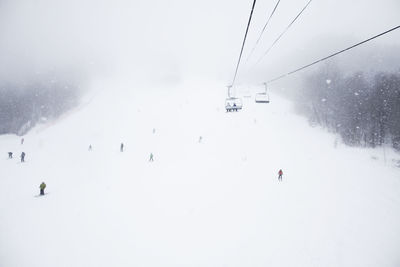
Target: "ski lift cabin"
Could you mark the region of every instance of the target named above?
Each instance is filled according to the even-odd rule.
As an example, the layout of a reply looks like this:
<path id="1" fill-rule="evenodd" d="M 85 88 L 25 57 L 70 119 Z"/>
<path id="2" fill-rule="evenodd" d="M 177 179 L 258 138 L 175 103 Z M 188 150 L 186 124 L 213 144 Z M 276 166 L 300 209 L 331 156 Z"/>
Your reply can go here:
<path id="1" fill-rule="evenodd" d="M 264 83 L 265 87 L 265 91 L 261 93 L 257 93 L 255 96 L 255 102 L 258 103 L 268 103 L 270 102 L 268 93 L 267 92 L 267 83 Z"/>
<path id="2" fill-rule="evenodd" d="M 258 103 L 267 103 L 271 102 L 269 100 L 269 96 L 268 94 L 264 92 L 265 93 L 260 93 L 256 94 L 255 98 L 255 102 Z"/>
<path id="3" fill-rule="evenodd" d="M 232 85 L 228 86 L 227 85 L 228 91 L 228 97 L 226 98 L 225 105 L 226 111 L 229 112 L 241 110 L 243 105 L 242 103 L 242 99 L 231 96 L 231 91 Z"/>
<path id="4" fill-rule="evenodd" d="M 227 98 L 225 102 L 225 107 L 227 112 L 231 112 L 241 110 L 243 105 L 242 102 L 243 101 L 239 98 L 229 97 L 231 98 Z"/>

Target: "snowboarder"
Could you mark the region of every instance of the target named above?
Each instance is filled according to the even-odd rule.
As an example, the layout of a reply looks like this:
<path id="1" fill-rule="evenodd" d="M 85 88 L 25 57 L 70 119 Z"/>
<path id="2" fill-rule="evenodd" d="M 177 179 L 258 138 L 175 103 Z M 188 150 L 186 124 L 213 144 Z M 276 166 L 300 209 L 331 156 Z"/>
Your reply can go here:
<path id="1" fill-rule="evenodd" d="M 21 140 L 21 144 L 22 146 L 24 142 L 24 138 L 22 138 Z"/>
<path id="2" fill-rule="evenodd" d="M 13 152 L 8 152 L 8 156 L 10 160 L 11 159 L 13 158 Z"/>
<path id="3" fill-rule="evenodd" d="M 44 195 L 45 194 L 44 191 L 46 187 L 46 184 L 43 182 L 42 182 L 39 187 L 40 189 L 40 195 Z"/>
<path id="4" fill-rule="evenodd" d="M 121 142 L 120 148 L 120 152 L 123 152 L 124 148 L 124 144 L 122 143 Z"/>
<path id="5" fill-rule="evenodd" d="M 24 158 L 25 160 L 25 152 L 22 152 L 20 158 L 21 156 L 21 162 L 25 162 Z"/>
<path id="6" fill-rule="evenodd" d="M 92 151 L 92 147 L 93 146 L 89 145 L 88 151 Z"/>
<path id="7" fill-rule="evenodd" d="M 278 181 L 282 181 L 283 171 L 280 169 L 278 173 Z"/>
<path id="8" fill-rule="evenodd" d="M 153 162 L 154 161 L 153 154 L 151 152 L 149 162 Z"/>

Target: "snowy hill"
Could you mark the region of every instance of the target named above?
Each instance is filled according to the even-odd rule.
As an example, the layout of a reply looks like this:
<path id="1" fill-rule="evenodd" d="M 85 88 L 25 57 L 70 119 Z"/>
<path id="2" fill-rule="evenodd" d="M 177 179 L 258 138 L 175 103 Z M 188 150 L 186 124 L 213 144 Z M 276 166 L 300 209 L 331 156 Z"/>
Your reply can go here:
<path id="1" fill-rule="evenodd" d="M 225 113 L 223 106 L 225 91 L 221 85 L 191 85 L 178 88 L 152 89 L 125 88 L 101 91 L 89 102 L 54 124 L 37 127 L 28 134 L 22 146 L 16 136 L 0 136 L 0 144 L 4 158 L 0 160 L 0 267 L 142 266 L 395 266 L 400 266 L 400 171 L 387 164 L 370 158 L 378 151 L 333 146 L 334 136 L 318 129 L 309 127 L 305 119 L 292 113 L 290 103 L 276 95 L 271 95 L 271 104 L 255 104 L 252 99 L 245 99 L 243 112 Z M 47 185 L 45 197 L 35 197 L 43 180 Z M 27 154 L 25 163 L 19 163 L 17 157 L 23 150 Z M 283 182 L 277 182 L 277 171 L 283 169 Z M 17 155 L 11 160 L 6 158 L 8 150 Z M 121 154 L 119 147 L 123 141 L 126 150 Z M 154 154 L 154 162 L 148 162 L 150 153 Z M 94 150 L 87 151 L 90 143 Z"/>

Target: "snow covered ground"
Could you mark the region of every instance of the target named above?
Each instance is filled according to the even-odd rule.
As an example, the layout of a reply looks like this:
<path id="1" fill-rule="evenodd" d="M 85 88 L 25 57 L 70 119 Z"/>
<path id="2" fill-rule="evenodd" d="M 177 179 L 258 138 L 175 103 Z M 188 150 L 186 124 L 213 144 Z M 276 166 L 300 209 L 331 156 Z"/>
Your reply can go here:
<path id="1" fill-rule="evenodd" d="M 216 85 L 190 85 L 177 88 L 142 89 L 128 86 L 99 91 L 93 99 L 56 123 L 37 127 L 28 134 L 22 146 L 17 136 L 0 136 L 1 153 L 0 170 L 0 267 L 143 266 L 352 266 L 400 266 L 400 169 L 371 157 L 380 151 L 333 146 L 335 137 L 319 129 L 309 127 L 305 119 L 293 113 L 289 102 L 273 94 L 270 104 L 255 104 L 252 99 L 245 99 L 243 112 L 225 113 L 223 107 L 226 88 Z M 46 181 L 48 194 L 37 198 L 41 181 Z M 18 163 L 18 154 L 26 152 L 26 163 Z M 277 173 L 280 168 L 284 171 L 283 182 L 278 182 Z M 7 159 L 7 151 L 15 152 L 15 159 Z M 119 152 L 120 142 L 125 143 L 125 152 Z M 154 154 L 154 162 L 148 162 L 150 153 Z M 90 143 L 94 150 L 87 151 Z"/>

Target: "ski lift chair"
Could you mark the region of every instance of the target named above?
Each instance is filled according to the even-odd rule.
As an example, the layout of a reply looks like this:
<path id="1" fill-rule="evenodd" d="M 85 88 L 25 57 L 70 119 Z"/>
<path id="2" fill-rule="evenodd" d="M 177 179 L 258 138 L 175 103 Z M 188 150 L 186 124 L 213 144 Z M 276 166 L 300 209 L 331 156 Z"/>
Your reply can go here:
<path id="1" fill-rule="evenodd" d="M 255 98 L 255 102 L 258 103 L 267 103 L 271 102 L 269 100 L 269 96 L 268 94 L 264 92 L 265 93 L 260 93 L 256 94 Z"/>
<path id="2" fill-rule="evenodd" d="M 237 111 L 242 109 L 243 103 L 242 105 L 242 100 L 240 98 L 236 98 L 232 97 L 231 98 L 227 98 L 225 102 L 225 107 L 227 112 Z"/>

